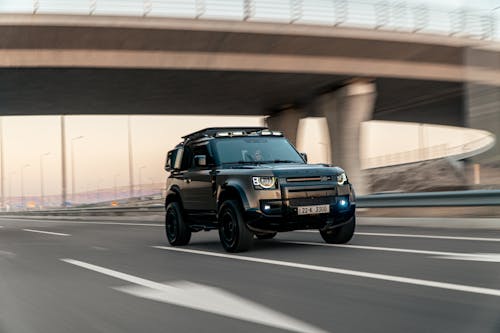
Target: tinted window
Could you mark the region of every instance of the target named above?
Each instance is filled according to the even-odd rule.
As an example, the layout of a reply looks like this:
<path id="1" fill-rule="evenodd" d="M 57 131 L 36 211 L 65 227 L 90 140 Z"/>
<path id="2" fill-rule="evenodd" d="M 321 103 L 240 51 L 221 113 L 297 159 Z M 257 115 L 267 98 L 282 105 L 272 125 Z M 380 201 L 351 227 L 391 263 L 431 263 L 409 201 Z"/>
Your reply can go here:
<path id="1" fill-rule="evenodd" d="M 193 156 L 191 167 L 194 167 L 194 156 L 199 155 L 205 155 L 207 159 L 207 165 L 214 164 L 213 158 L 212 158 L 210 153 L 208 149 L 208 145 L 206 144 L 202 144 L 204 145 L 200 145 L 192 147 L 193 152 Z"/>
<path id="2" fill-rule="evenodd" d="M 215 143 L 218 159 L 220 163 L 256 162 L 269 163 L 282 161 L 287 162 L 304 163 L 302 158 L 288 141 L 282 137 L 248 137 L 234 138 L 217 139 Z"/>
<path id="3" fill-rule="evenodd" d="M 189 146 L 185 146 L 183 150 L 182 159 L 181 163 L 180 170 L 187 170 L 190 166 L 192 158 L 192 151 L 190 147 Z"/>

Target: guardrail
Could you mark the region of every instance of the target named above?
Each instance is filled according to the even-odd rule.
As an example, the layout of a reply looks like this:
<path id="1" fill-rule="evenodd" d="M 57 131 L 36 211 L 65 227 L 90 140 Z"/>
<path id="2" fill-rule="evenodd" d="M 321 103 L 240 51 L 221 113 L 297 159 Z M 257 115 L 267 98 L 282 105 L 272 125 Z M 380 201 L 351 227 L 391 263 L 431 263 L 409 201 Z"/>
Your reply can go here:
<path id="1" fill-rule="evenodd" d="M 500 206 L 500 190 L 470 190 L 466 191 L 453 191 L 431 192 L 409 193 L 386 193 L 358 196 L 356 204 L 358 208 L 392 208 L 415 207 L 450 207 L 485 206 Z M 39 216 L 78 216 L 101 215 L 115 215 L 138 214 L 163 214 L 165 210 L 163 204 L 156 204 L 148 206 L 122 207 L 101 207 L 60 209 L 7 212 L 0 213 L 0 215 Z"/>
<path id="2" fill-rule="evenodd" d="M 357 207 L 364 208 L 387 208 L 410 207 L 455 207 L 478 206 L 500 206 L 500 190 L 469 190 L 467 191 L 454 191 L 432 192 L 408 193 L 386 193 L 361 196 L 357 198 Z"/>
<path id="3" fill-rule="evenodd" d="M 9 13 L 99 15 L 110 15 L 156 17 L 179 17 L 201 19 L 219 19 L 253 21 L 267 21 L 338 26 L 347 26 L 377 29 L 399 30 L 413 32 L 438 33 L 484 39 L 491 39 L 496 37 L 497 18 L 493 11 L 483 11 L 461 8 L 451 10 L 441 7 L 397 1 L 321 0 L 157 0 L 2 0 L 0 4 L 0 12 Z"/>

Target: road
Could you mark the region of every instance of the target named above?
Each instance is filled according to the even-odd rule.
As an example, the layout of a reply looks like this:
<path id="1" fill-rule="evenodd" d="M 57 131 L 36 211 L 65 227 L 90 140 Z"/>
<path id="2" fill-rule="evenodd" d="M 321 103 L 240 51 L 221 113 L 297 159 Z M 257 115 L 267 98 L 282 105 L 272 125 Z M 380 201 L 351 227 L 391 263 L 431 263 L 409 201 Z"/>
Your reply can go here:
<path id="1" fill-rule="evenodd" d="M 0 217 L 0 333 L 33 332 L 284 332 L 500 332 L 500 231 L 361 226 L 349 246 L 326 246 L 317 232 L 293 232 L 280 234 L 274 240 L 256 241 L 252 252 L 232 255 L 225 253 L 219 245 L 217 232 L 194 233 L 189 247 L 171 248 L 166 241 L 162 223 L 128 219 L 112 221 L 89 220 L 12 219 Z"/>

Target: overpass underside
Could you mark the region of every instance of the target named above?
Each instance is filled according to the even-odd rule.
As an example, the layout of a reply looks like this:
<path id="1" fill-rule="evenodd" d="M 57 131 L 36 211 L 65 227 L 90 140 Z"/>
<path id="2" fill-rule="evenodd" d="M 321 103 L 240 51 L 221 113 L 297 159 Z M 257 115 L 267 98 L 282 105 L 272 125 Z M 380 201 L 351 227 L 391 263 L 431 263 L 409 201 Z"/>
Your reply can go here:
<path id="1" fill-rule="evenodd" d="M 307 110 L 309 116 L 323 116 L 314 109 L 314 102 L 317 97 L 345 86 L 353 78 L 345 75 L 224 71 L 143 69 L 38 68 L 0 68 L 0 112 L 5 115 L 116 114 L 169 114 L 198 115 L 196 114 L 266 116 L 287 108 L 296 107 Z M 430 123 L 459 126 L 465 126 L 464 88 L 462 83 L 388 78 L 372 79 L 376 86 L 377 96 L 371 119 Z"/>
<path id="2" fill-rule="evenodd" d="M 360 122 L 373 119 L 417 122 L 482 128 L 500 134 L 499 90 L 500 84 L 500 58 L 498 50 L 485 50 L 489 46 L 483 41 L 452 37 L 382 31 L 268 23 L 114 17 L 97 17 L 49 15 L 0 16 L 0 88 L 0 112 L 5 115 L 78 114 L 155 114 L 266 115 L 270 126 L 283 129 L 294 142 L 301 117 L 324 116 L 329 125 L 333 162 L 345 167 L 357 184 L 362 184 L 359 156 Z M 488 160 L 500 160 L 500 146 L 483 155 Z"/>

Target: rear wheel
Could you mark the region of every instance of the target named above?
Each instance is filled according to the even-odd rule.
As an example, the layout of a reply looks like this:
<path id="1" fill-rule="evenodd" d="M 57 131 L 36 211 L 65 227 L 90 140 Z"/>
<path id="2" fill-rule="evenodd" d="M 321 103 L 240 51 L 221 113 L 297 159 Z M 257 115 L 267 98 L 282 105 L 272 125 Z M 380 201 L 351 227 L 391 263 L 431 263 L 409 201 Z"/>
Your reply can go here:
<path id="1" fill-rule="evenodd" d="M 251 248 L 253 240 L 253 234 L 247 227 L 242 215 L 239 203 L 235 200 L 228 200 L 223 202 L 219 211 L 219 235 L 222 246 L 228 252 L 241 252 L 249 250 Z"/>
<path id="2" fill-rule="evenodd" d="M 185 222 L 183 217 L 182 210 L 178 202 L 172 202 L 167 205 L 166 210 L 165 229 L 167 238 L 170 244 L 174 246 L 186 245 L 189 243 L 191 236 L 191 231 Z"/>
<path id="3" fill-rule="evenodd" d="M 257 239 L 262 240 L 270 239 L 274 238 L 277 234 L 276 232 L 272 233 L 257 233 L 255 234 L 257 238 Z"/>
<path id="4" fill-rule="evenodd" d="M 349 222 L 349 223 L 337 228 L 326 230 L 320 230 L 320 234 L 326 243 L 339 244 L 347 243 L 352 239 L 355 229 L 355 216 L 353 216 Z"/>

